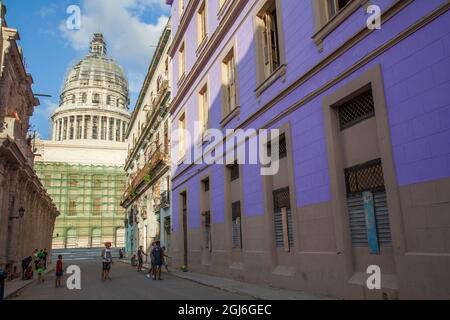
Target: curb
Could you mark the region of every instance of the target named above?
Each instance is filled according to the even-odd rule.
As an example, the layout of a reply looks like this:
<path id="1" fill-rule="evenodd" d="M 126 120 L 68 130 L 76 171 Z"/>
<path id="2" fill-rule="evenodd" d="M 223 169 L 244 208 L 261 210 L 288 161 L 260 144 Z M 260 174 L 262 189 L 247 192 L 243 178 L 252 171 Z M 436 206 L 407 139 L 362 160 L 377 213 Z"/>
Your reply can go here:
<path id="1" fill-rule="evenodd" d="M 20 287 L 8 294 L 5 294 L 4 299 L 5 300 L 7 300 L 15 296 L 16 296 L 17 293 L 22 290 L 34 283 L 36 283 L 38 279 L 36 278 L 34 279 L 26 281 L 22 287 Z M 51 272 L 55 270 L 55 268 L 56 267 L 52 266 L 46 270 L 43 275 L 44 276 Z M 6 286 L 5 287 L 6 289 Z"/>

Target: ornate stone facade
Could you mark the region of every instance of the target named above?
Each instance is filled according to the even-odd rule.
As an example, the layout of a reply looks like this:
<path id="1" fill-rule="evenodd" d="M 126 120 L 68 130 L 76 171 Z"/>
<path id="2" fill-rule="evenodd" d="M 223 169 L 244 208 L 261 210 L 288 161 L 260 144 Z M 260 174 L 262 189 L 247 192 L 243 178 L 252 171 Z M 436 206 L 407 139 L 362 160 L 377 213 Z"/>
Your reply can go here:
<path id="1" fill-rule="evenodd" d="M 22 51 L 16 41 L 20 39 L 17 30 L 8 27 L 4 18 L 7 9 L 0 3 L 1 18 L 0 25 L 0 154 L 0 268 L 8 269 L 10 277 L 18 274 L 21 260 L 26 256 L 31 255 L 34 249 L 51 249 L 52 236 L 55 220 L 59 213 L 57 209 L 41 183 L 34 170 L 34 156 L 31 146 L 31 140 L 27 135 L 30 118 L 39 102 L 34 96 L 31 86 L 33 82 L 32 77 L 26 71 L 23 61 Z"/>

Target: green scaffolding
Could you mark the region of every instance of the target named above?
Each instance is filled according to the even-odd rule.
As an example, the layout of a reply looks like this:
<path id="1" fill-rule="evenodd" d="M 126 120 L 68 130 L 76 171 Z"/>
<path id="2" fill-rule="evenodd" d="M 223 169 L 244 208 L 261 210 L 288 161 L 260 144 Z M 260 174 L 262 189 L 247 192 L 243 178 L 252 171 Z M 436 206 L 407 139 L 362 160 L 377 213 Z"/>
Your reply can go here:
<path id="1" fill-rule="evenodd" d="M 53 248 L 80 248 L 99 247 L 109 240 L 115 247 L 124 247 L 124 239 L 125 233 L 124 226 L 125 210 L 119 205 L 126 183 L 125 173 L 122 167 L 114 166 L 99 166 L 48 162 L 36 162 L 35 169 L 39 177 L 58 208 L 61 215 L 57 218 L 53 237 Z"/>

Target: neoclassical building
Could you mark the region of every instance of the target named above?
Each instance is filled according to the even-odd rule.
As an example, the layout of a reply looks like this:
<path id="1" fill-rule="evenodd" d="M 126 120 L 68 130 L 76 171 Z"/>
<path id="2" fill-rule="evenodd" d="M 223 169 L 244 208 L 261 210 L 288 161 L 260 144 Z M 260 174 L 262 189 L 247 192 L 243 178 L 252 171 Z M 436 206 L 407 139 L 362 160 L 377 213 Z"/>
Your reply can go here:
<path id="1" fill-rule="evenodd" d="M 168 107 L 170 103 L 170 78 L 168 50 L 171 30 L 170 19 L 162 34 L 151 62 L 133 113 L 127 134 L 128 148 L 128 153 L 125 165 L 127 177 L 127 187 L 123 195 L 121 204 L 127 210 L 126 233 L 126 246 L 128 252 L 135 252 L 141 244 L 147 252 L 150 248 L 152 242 L 158 240 L 169 250 L 171 229 L 170 206 L 170 124 Z"/>
<path id="2" fill-rule="evenodd" d="M 55 205 L 40 181 L 34 170 L 34 154 L 32 148 L 32 141 L 28 134 L 30 119 L 39 101 L 34 95 L 32 89 L 33 79 L 27 72 L 23 62 L 23 53 L 17 42 L 20 38 L 17 30 L 9 28 L 5 20 L 6 9 L 0 1 L 0 269 L 6 269 L 11 276 L 16 276 L 20 271 L 20 264 L 23 258 L 32 254 L 34 249 L 51 249 L 52 236 L 55 220 L 59 213 Z"/>
<path id="3" fill-rule="evenodd" d="M 125 141 L 130 115 L 128 108 L 129 103 L 128 80 L 122 68 L 107 55 L 107 47 L 102 34 L 94 34 L 90 47 L 90 52 L 68 72 L 61 91 L 59 107 L 52 116 L 52 130 L 51 141 L 37 141 L 38 156 L 36 167 L 39 176 L 61 212 L 61 216 L 57 219 L 53 244 L 54 248 L 99 247 L 104 241 L 111 241 L 115 247 L 124 247 L 124 211 L 120 206 L 120 200 L 125 184 L 125 175 L 123 169 L 127 148 Z"/>

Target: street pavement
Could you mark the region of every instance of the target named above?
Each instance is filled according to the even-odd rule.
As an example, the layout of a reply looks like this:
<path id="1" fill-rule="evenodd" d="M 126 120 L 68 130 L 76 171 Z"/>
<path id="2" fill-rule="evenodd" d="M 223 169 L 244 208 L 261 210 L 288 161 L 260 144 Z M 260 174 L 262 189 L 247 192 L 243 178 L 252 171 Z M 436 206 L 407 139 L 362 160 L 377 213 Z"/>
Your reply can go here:
<path id="1" fill-rule="evenodd" d="M 54 287 L 55 276 L 53 271 L 46 275 L 44 283 L 33 283 L 16 293 L 10 300 L 112 300 L 121 299 L 126 300 L 130 299 L 135 300 L 250 300 L 253 298 L 247 295 L 228 292 L 176 277 L 167 273 L 162 273 L 162 281 L 149 279 L 145 278 L 146 272 L 137 273 L 136 269 L 127 264 L 116 262 L 112 265 L 111 276 L 112 280 L 104 282 L 101 281 L 101 259 L 96 260 L 64 260 L 64 267 L 71 265 L 76 265 L 80 267 L 81 271 L 81 290 L 69 290 L 66 286 L 66 281 L 69 275 L 65 275 L 62 282 L 63 286 L 59 288 Z"/>

